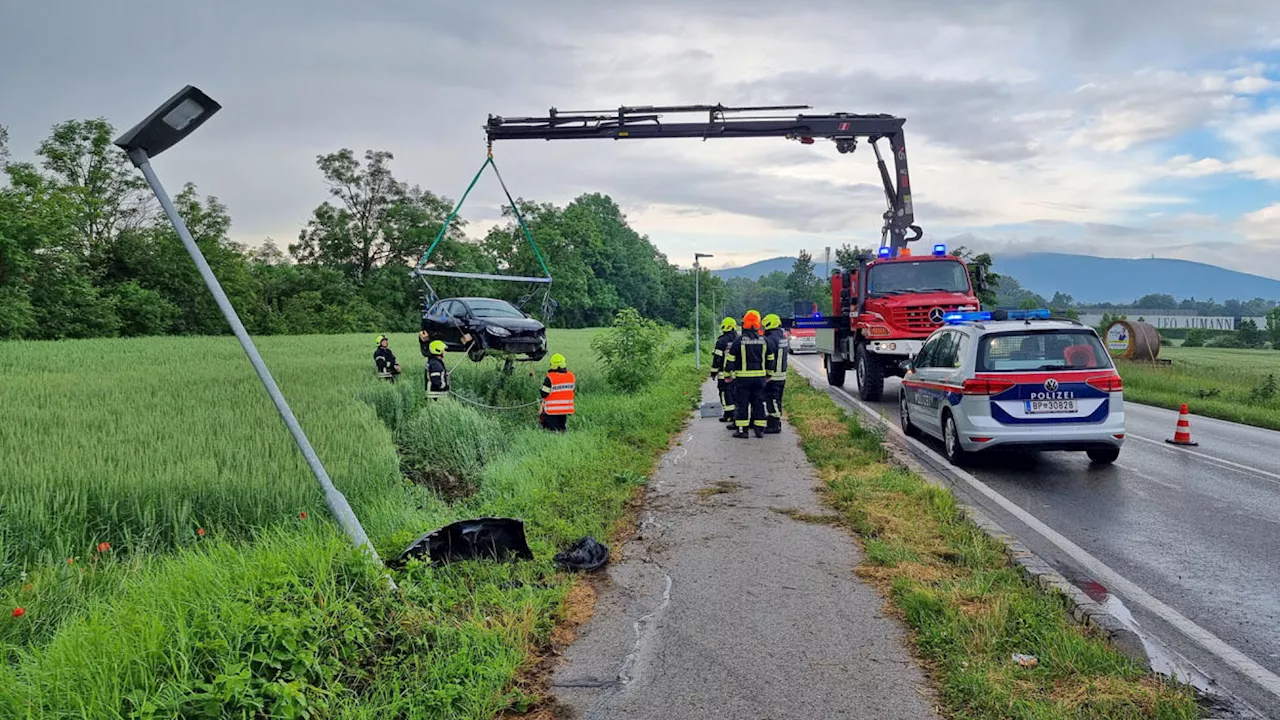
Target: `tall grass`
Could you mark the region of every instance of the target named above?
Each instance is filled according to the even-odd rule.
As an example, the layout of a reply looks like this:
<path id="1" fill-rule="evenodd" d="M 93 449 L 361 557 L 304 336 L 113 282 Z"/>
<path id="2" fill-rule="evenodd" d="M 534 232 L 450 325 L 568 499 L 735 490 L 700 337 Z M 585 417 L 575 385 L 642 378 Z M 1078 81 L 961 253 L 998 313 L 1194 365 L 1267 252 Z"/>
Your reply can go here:
<path id="1" fill-rule="evenodd" d="M 388 595 L 349 554 L 345 541 L 328 519 L 319 491 L 234 339 L 165 338 L 0 344 L 0 452 L 5 474 L 0 494 L 0 717 L 219 717 L 271 712 L 277 716 L 374 717 L 481 718 L 532 702 L 511 681 L 549 634 L 569 580 L 548 561 L 553 552 L 581 535 L 607 536 L 633 492 L 686 416 L 699 376 L 688 357 L 678 357 L 651 391 L 637 396 L 614 395 L 602 381 L 588 349 L 591 331 L 554 331 L 550 340 L 579 376 L 579 410 L 566 435 L 547 434 L 536 427 L 536 408 L 485 410 L 457 401 L 427 405 L 422 398 L 422 362 L 412 335 L 391 338 L 406 373 L 394 386 L 373 377 L 369 337 L 262 337 L 260 350 L 333 479 L 350 500 L 383 557 L 396 556 L 416 534 L 466 516 L 501 515 L 523 518 L 537 561 L 514 564 L 465 563 L 437 569 L 413 565 L 399 578 L 400 594 Z M 487 399 L 498 363 L 462 361 L 453 378 L 459 394 Z M 497 403 L 512 406 L 535 398 L 544 367 L 520 364 Z M 417 468 L 445 474 L 465 484 L 462 492 L 442 493 L 436 478 L 401 471 Z"/>
<path id="2" fill-rule="evenodd" d="M 1133 401 L 1177 410 L 1182 403 L 1187 403 L 1193 413 L 1280 431 L 1280 392 L 1268 398 L 1264 390 L 1270 375 L 1280 382 L 1280 352 L 1272 350 L 1166 347 L 1161 349 L 1161 358 L 1173 360 L 1168 366 L 1119 361 L 1118 366 L 1125 384 L 1125 397 Z"/>

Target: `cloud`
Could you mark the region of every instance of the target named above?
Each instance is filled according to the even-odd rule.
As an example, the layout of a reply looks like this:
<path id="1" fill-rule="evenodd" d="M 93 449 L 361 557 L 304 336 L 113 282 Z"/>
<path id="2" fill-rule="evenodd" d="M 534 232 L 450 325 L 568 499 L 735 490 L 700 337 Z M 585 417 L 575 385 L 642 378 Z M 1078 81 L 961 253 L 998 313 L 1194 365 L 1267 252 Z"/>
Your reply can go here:
<path id="1" fill-rule="evenodd" d="M 344 147 L 390 149 L 396 176 L 456 199 L 484 157 L 482 124 L 489 113 L 514 115 L 661 103 L 808 104 L 816 111 L 887 112 L 905 117 L 917 218 L 931 238 L 970 233 L 986 242 L 1029 242 L 1080 249 L 1187 252 L 1188 232 L 1215 233 L 1233 241 L 1264 242 L 1263 222 L 1237 216 L 1191 222 L 1189 181 L 1215 175 L 1236 182 L 1280 179 L 1276 74 L 1261 53 L 1280 32 L 1280 2 L 1244 0 L 1214 6 L 1199 0 L 987 0 L 898 0 L 891 9 L 871 0 L 647 0 L 626 9 L 588 0 L 547 0 L 535 9 L 507 0 L 484 3 L 384 3 L 358 6 L 336 0 L 235 1 L 202 5 L 125 0 L 110 4 L 70 0 L 59 4 L 19 3 L 7 9 L 0 35 L 0 91 L 18 160 L 60 119 L 105 115 L 123 128 L 188 81 L 221 100 L 225 109 L 196 136 L 156 162 L 168 182 L 192 181 L 230 206 L 237 240 L 253 243 L 268 235 L 289 243 L 325 194 L 314 157 Z M 780 139 L 702 141 L 502 143 L 494 150 L 513 193 L 560 204 L 583 192 L 605 191 L 672 257 L 691 245 L 740 262 L 879 234 L 884 203 L 870 147 L 840 156 L 826 143 L 806 147 Z M 475 232 L 496 221 L 503 194 L 486 178 L 463 209 Z M 1190 131 L 1216 132 L 1233 152 L 1213 153 L 1177 144 Z"/>

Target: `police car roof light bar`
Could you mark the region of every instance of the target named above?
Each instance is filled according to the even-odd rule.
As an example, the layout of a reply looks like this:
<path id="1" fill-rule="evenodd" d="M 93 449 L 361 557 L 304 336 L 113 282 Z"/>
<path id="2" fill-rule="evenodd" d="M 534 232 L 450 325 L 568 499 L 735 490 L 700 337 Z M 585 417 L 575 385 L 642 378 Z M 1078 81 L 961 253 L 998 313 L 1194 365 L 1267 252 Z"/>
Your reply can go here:
<path id="1" fill-rule="evenodd" d="M 1051 319 L 1051 312 L 1047 309 L 1036 309 L 1034 310 L 1019 310 L 1007 311 L 1007 319 L 1012 320 Z"/>
<path id="2" fill-rule="evenodd" d="M 992 319 L 992 314 L 987 311 L 976 311 L 974 312 L 959 312 L 946 314 L 943 319 L 946 324 L 957 324 L 969 322 L 988 321 Z"/>

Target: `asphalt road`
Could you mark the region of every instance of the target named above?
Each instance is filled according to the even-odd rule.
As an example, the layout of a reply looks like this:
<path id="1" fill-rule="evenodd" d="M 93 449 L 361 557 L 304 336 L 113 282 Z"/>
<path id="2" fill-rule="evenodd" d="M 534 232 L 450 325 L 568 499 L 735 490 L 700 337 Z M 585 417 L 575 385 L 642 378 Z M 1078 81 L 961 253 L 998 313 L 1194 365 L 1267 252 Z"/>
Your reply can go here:
<path id="1" fill-rule="evenodd" d="M 1166 445 L 1175 428 L 1178 413 L 1126 402 L 1127 441 L 1114 466 L 1092 467 L 1082 452 L 984 458 L 966 469 L 972 476 L 1068 541 L 1056 541 L 1028 518 L 962 483 L 954 488 L 1086 592 L 1099 593 L 1099 567 L 1066 546 L 1073 544 L 1129 582 L 1104 588 L 1123 602 L 1142 630 L 1268 717 L 1280 718 L 1280 614 L 1280 433 L 1191 415 L 1192 437 L 1200 446 L 1188 449 Z M 883 401 L 871 405 L 897 426 L 897 379 L 887 380 Z M 793 356 L 794 365 L 828 391 L 818 355 Z M 1157 608 L 1162 603 L 1223 643 L 1190 639 L 1187 625 Z M 844 390 L 856 398 L 856 377 L 850 372 Z M 838 402 L 852 406 L 847 397 L 833 392 Z M 940 452 L 940 443 L 924 443 Z"/>

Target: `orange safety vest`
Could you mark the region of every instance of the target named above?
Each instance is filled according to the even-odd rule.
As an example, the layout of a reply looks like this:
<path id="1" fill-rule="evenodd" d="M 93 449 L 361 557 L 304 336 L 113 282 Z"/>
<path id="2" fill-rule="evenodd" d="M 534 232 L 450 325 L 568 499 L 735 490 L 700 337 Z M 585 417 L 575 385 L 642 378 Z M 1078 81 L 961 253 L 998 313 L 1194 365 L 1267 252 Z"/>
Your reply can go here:
<path id="1" fill-rule="evenodd" d="M 566 370 L 560 372 L 548 373 L 547 377 L 551 380 L 551 392 L 543 399 L 543 413 L 547 415 L 570 415 L 574 414 L 575 375 L 571 372 Z"/>

